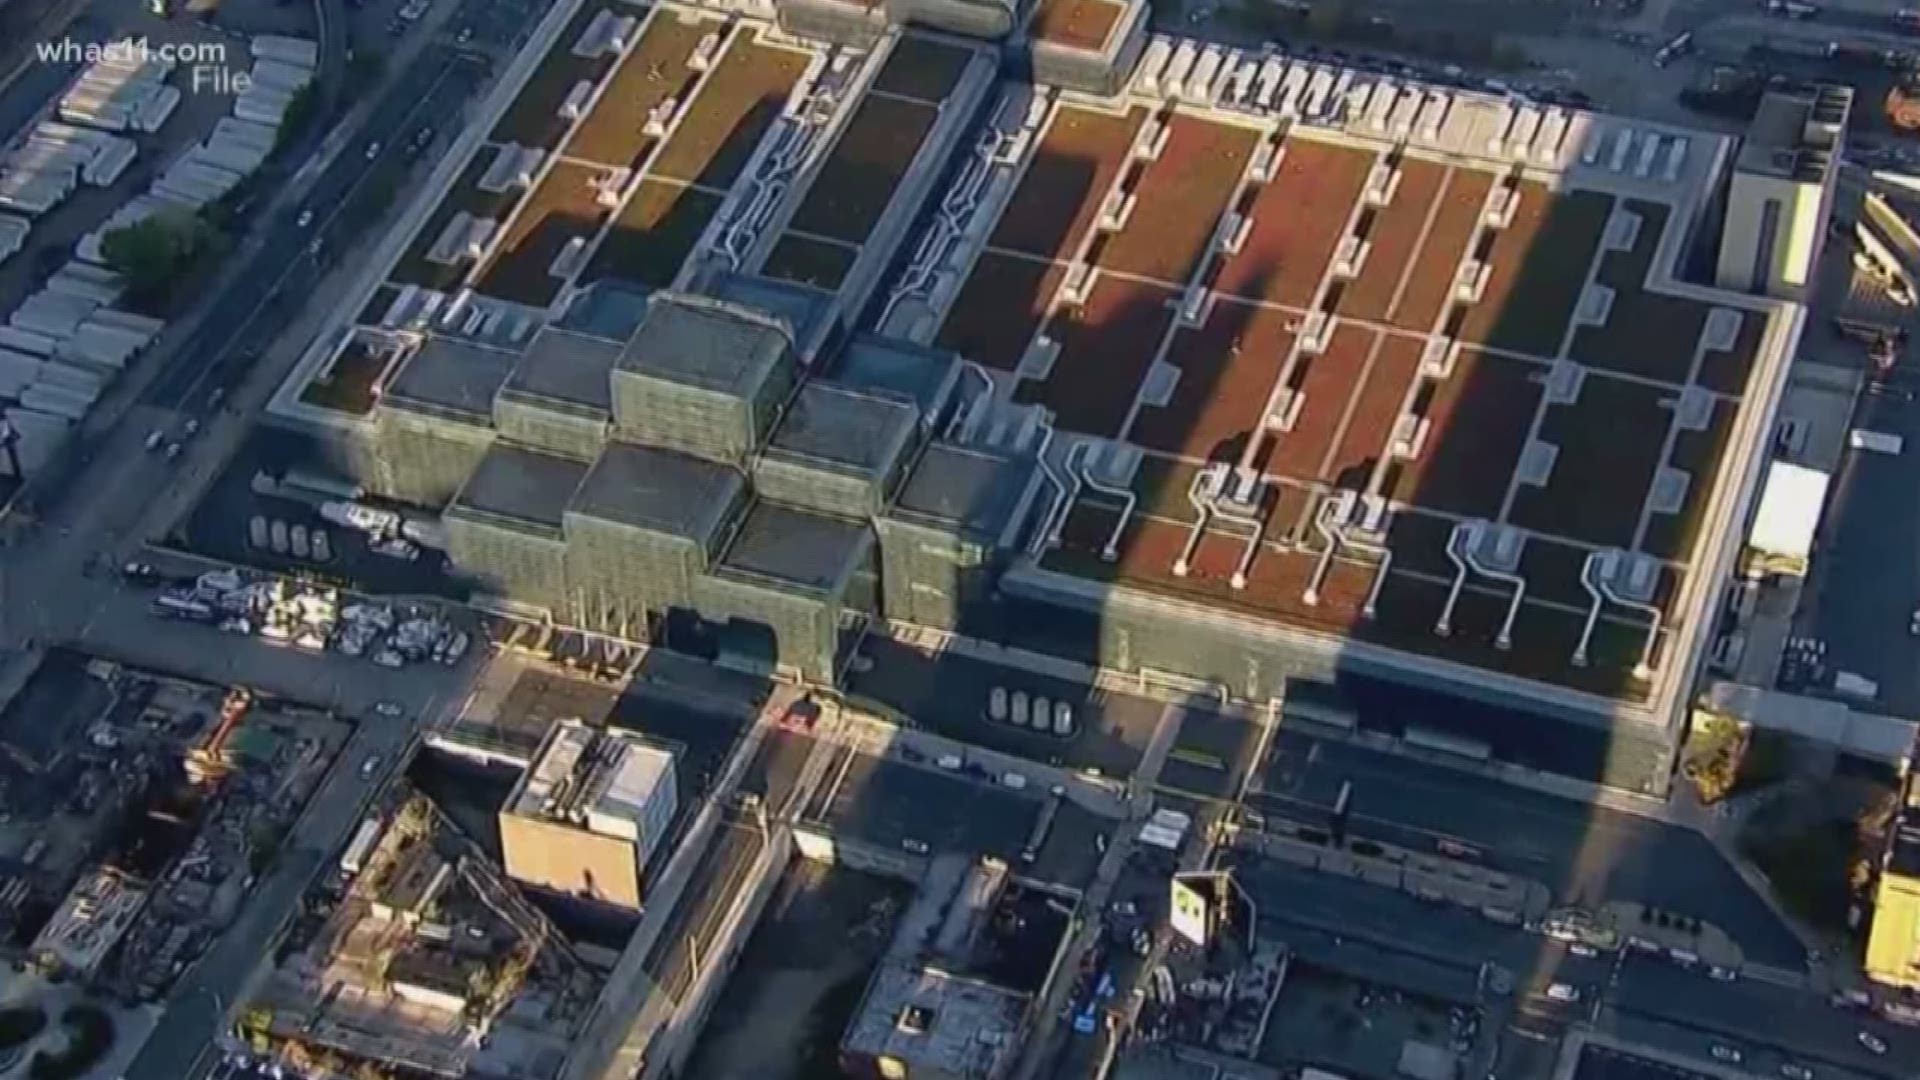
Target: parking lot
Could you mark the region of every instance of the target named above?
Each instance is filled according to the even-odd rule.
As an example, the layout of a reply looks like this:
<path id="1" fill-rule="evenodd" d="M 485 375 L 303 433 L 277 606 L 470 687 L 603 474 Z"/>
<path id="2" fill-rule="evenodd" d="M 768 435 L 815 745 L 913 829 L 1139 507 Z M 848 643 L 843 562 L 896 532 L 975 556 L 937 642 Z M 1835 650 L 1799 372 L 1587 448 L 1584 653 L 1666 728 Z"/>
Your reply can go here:
<path id="1" fill-rule="evenodd" d="M 850 697 L 870 701 L 940 734 L 1003 753 L 1075 769 L 1096 769 L 1108 777 L 1131 777 L 1150 741 L 1165 707 L 1157 701 L 1094 690 L 1082 684 L 951 654 L 929 656 L 910 646 L 884 638 L 868 637 L 846 680 Z M 989 718 L 990 694 L 995 687 L 1027 693 L 1030 711 L 1035 699 L 1069 703 L 1074 716 L 1074 734 L 1065 737 Z"/>

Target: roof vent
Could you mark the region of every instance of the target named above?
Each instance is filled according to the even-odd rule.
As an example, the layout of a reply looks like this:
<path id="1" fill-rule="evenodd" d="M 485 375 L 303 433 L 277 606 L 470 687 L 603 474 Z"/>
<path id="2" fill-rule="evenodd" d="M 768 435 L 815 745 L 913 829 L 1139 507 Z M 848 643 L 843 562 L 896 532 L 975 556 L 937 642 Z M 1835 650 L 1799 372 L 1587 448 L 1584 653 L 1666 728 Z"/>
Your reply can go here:
<path id="1" fill-rule="evenodd" d="M 1304 355 L 1317 355 L 1324 352 L 1331 334 L 1331 320 L 1324 310 L 1316 310 L 1307 314 L 1301 323 L 1296 345 L 1299 352 Z"/>
<path id="2" fill-rule="evenodd" d="M 1435 336 L 1428 339 L 1423 348 L 1420 372 L 1423 377 L 1437 381 L 1449 378 L 1455 369 L 1462 346 L 1451 338 L 1443 336 Z"/>
<path id="3" fill-rule="evenodd" d="M 1331 267 L 1332 274 L 1337 279 L 1350 280 L 1357 277 L 1371 247 L 1370 242 L 1359 237 L 1350 235 L 1342 238 L 1337 247 Z"/>
<path id="4" fill-rule="evenodd" d="M 1268 410 L 1263 420 L 1263 426 L 1268 432 L 1281 433 L 1292 431 L 1302 411 L 1306 395 L 1301 391 L 1289 388 L 1279 388 L 1271 398 Z"/>

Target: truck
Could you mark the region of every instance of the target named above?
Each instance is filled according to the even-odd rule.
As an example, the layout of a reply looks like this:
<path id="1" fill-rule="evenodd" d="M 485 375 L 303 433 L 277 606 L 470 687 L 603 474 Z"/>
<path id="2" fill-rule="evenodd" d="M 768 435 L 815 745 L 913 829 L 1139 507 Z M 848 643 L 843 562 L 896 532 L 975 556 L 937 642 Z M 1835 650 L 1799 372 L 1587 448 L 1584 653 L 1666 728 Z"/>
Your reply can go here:
<path id="1" fill-rule="evenodd" d="M 163 594 L 153 601 L 150 609 L 154 614 L 164 617 L 204 623 L 214 621 L 214 609 L 207 603 L 194 597 L 171 594 Z"/>
<path id="2" fill-rule="evenodd" d="M 1856 673 L 1845 671 L 1835 671 L 1832 687 L 1835 693 L 1866 702 L 1877 700 L 1879 688 L 1877 682 Z"/>
<path id="3" fill-rule="evenodd" d="M 1901 436 L 1867 429 L 1853 429 L 1849 434 L 1849 445 L 1856 450 L 1895 455 L 1902 453 L 1905 442 Z"/>

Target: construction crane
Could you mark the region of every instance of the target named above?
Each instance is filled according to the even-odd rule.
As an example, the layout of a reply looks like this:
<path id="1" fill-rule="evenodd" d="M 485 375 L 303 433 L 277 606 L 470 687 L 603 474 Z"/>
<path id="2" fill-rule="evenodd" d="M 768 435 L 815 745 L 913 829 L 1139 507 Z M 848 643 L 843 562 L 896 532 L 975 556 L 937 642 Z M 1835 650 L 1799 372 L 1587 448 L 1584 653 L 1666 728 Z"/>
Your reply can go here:
<path id="1" fill-rule="evenodd" d="M 186 763 L 187 776 L 196 784 L 211 784 L 225 777 L 232 767 L 226 748 L 232 733 L 250 709 L 253 699 L 252 692 L 240 686 L 229 690 L 222 703 L 218 722 L 201 745 L 188 752 Z"/>

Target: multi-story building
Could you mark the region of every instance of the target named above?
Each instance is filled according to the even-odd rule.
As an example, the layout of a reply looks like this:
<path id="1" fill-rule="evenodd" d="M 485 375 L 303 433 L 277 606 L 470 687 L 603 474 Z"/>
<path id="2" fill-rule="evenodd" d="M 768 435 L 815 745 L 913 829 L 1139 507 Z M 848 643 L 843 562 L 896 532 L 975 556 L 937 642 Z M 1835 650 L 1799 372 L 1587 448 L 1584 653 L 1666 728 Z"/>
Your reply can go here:
<path id="1" fill-rule="evenodd" d="M 669 834 L 678 804 L 673 754 L 621 732 L 593 728 L 575 719 L 557 723 L 500 812 L 499 821 L 506 872 L 515 880 L 557 894 L 635 910 L 641 906 L 647 863 Z"/>
<path id="2" fill-rule="evenodd" d="M 1914 768 L 1916 754 L 1910 753 L 1903 770 L 1900 804 L 1887 831 L 1887 841 L 1879 869 L 1865 963 L 1867 978 L 1880 985 L 1907 991 L 1920 990 L 1920 776 Z"/>
<path id="3" fill-rule="evenodd" d="M 1734 162 L 1728 189 L 1724 226 L 1717 262 L 1716 283 L 1723 288 L 1797 300 L 1807 297 L 1824 243 L 1854 92 L 1845 86 L 1822 86 L 1814 90 L 1770 91 L 1764 96 Z"/>

